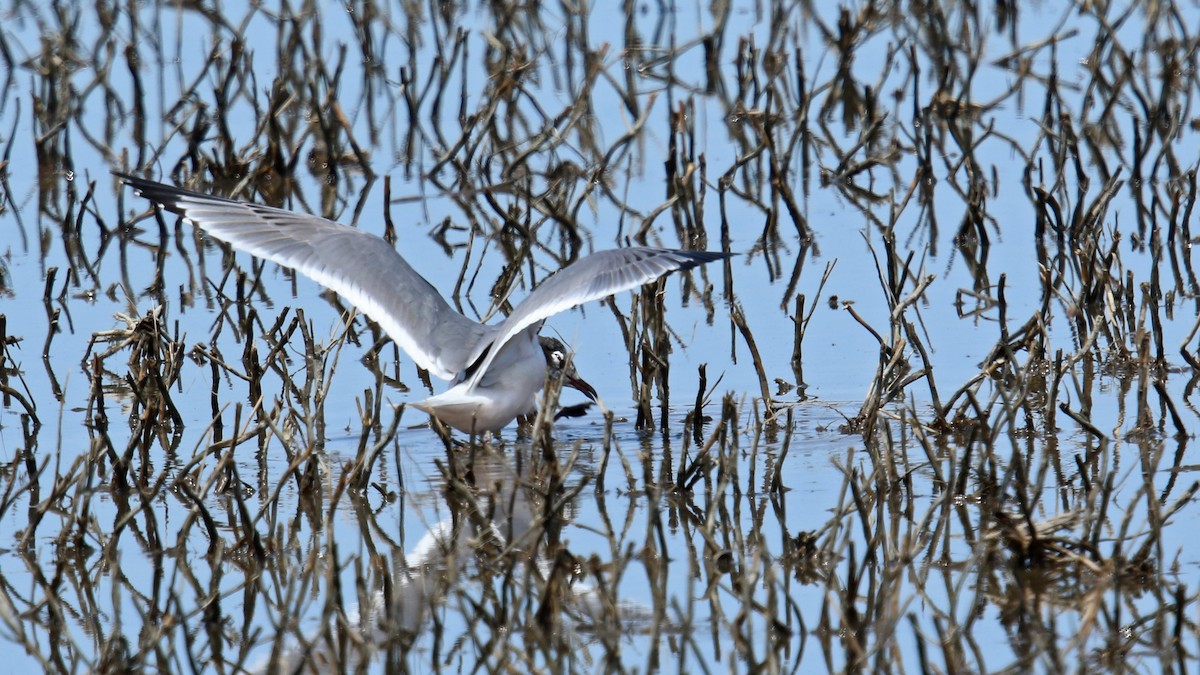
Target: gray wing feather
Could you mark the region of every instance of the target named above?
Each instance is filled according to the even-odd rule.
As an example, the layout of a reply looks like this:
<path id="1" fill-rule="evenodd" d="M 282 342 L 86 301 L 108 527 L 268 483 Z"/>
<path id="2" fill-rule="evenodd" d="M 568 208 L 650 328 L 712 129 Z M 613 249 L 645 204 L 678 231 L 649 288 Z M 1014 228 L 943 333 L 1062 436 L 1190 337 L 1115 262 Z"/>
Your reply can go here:
<path id="1" fill-rule="evenodd" d="M 601 299 L 622 291 L 637 288 L 673 271 L 689 269 L 715 260 L 727 258 L 730 254 L 718 252 L 675 250 L 643 247 L 601 251 L 581 259 L 545 280 L 499 325 L 486 357 L 472 376 L 470 386 L 474 386 L 481 378 L 502 346 L 525 329 L 557 313 L 589 301 Z M 490 345 L 481 342 L 468 360 L 473 363 Z"/>
<path id="2" fill-rule="evenodd" d="M 337 293 L 375 320 L 420 367 L 441 378 L 452 379 L 480 354 L 497 328 L 470 321 L 448 305 L 437 290 L 411 267 L 386 241 L 375 235 L 319 217 L 201 194 L 124 174 L 117 174 L 123 181 L 133 186 L 139 194 L 194 223 L 212 236 L 250 254 L 292 268 Z"/>

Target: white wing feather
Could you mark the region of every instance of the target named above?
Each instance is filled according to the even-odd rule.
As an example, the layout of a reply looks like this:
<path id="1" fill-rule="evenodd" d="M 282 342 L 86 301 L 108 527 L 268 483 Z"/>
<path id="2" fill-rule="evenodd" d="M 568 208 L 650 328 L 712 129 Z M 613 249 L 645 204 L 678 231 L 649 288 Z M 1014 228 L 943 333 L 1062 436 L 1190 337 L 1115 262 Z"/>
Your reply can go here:
<path id="1" fill-rule="evenodd" d="M 143 196 L 194 223 L 210 235 L 252 255 L 289 267 L 338 293 L 377 322 L 417 364 L 439 378 L 451 379 L 466 368 L 490 341 L 497 328 L 471 321 L 450 307 L 435 288 L 417 273 L 382 237 L 315 216 L 206 195 L 127 175 L 117 174 Z"/>

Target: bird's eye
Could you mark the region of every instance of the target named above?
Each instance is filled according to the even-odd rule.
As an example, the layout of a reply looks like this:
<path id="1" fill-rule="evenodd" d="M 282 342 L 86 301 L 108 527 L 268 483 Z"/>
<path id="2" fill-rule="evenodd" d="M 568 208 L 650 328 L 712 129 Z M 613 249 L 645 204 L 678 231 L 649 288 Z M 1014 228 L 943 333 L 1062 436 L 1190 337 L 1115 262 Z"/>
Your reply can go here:
<path id="1" fill-rule="evenodd" d="M 565 359 L 563 352 L 559 350 L 556 350 L 551 353 L 551 358 L 552 364 L 556 367 L 561 367 Z"/>

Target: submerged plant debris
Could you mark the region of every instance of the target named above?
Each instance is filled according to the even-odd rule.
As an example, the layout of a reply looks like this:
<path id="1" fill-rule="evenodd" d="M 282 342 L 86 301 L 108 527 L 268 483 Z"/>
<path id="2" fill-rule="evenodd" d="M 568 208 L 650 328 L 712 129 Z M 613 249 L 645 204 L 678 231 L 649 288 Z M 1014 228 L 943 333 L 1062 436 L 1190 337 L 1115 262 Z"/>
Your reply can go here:
<path id="1" fill-rule="evenodd" d="M 1190 444 L 1200 424 L 1200 291 L 1191 257 L 1200 146 L 1199 10 L 1190 3 L 840 2 L 549 3 L 483 2 L 11 2 L 2 5 L 0 136 L 0 647 L 13 670 L 46 672 L 605 671 L 811 672 L 1194 671 L 1198 656 L 1198 466 Z M 232 251 L 121 187 L 112 170 L 335 219 L 384 236 L 468 318 L 501 316 L 543 279 L 592 250 L 642 244 L 739 254 L 555 319 L 555 328 L 605 403 L 584 409 L 548 382 L 541 416 L 486 440 L 448 433 L 405 405 L 440 389 L 366 316 L 292 272 Z"/>

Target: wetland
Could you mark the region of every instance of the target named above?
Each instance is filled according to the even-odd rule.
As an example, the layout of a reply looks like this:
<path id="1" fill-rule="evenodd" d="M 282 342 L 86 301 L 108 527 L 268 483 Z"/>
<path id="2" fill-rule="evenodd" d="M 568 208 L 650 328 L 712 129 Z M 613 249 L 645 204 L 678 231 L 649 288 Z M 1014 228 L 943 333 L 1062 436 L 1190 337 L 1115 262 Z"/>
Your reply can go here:
<path id="1" fill-rule="evenodd" d="M 1086 672 L 1195 672 L 1200 646 L 1199 461 L 1192 444 L 1200 423 L 1200 290 L 1192 258 L 1200 147 L 1200 9 L 1190 2 L 566 2 L 213 0 L 96 2 L 0 1 L 0 654 L 14 670 L 36 672 Z M 601 401 L 578 416 L 540 418 L 484 439 L 433 427 L 411 404 L 445 390 L 366 315 L 300 274 L 236 251 L 123 187 L 113 171 L 332 219 L 384 237 L 467 318 L 496 322 L 550 275 L 594 251 L 642 245 L 733 253 L 730 257 L 553 317 L 543 332 L 563 341 Z M 578 392 L 547 387 L 544 408 L 581 404 Z"/>

